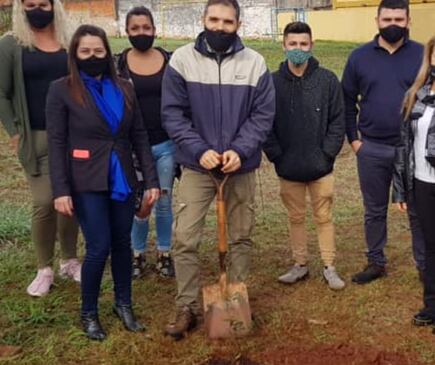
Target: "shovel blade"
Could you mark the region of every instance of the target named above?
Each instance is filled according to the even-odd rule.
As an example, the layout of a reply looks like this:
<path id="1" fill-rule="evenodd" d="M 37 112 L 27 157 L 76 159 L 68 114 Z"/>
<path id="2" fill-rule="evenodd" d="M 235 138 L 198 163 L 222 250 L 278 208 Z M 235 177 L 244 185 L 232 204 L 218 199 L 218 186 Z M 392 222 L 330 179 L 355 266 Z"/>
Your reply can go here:
<path id="1" fill-rule="evenodd" d="M 212 339 L 235 337 L 239 337 L 248 334 L 251 328 L 251 312 L 249 304 L 248 292 L 245 284 L 241 283 L 231 283 L 226 285 L 224 293 L 222 290 L 222 285 L 216 284 L 204 287 L 203 291 L 205 326 L 208 337 Z"/>

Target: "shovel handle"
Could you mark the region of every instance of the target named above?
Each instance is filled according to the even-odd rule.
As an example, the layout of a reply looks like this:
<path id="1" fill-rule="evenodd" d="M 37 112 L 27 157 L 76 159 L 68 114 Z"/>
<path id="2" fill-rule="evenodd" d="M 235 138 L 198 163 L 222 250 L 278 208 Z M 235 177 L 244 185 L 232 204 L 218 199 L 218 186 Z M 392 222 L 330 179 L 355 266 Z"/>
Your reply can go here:
<path id="1" fill-rule="evenodd" d="M 216 186 L 217 192 L 216 206 L 217 214 L 218 239 L 218 250 L 220 254 L 225 254 L 228 250 L 227 236 L 226 221 L 226 207 L 224 199 L 224 187 L 230 175 L 225 175 L 222 181 L 220 181 L 210 172 L 211 177 Z"/>

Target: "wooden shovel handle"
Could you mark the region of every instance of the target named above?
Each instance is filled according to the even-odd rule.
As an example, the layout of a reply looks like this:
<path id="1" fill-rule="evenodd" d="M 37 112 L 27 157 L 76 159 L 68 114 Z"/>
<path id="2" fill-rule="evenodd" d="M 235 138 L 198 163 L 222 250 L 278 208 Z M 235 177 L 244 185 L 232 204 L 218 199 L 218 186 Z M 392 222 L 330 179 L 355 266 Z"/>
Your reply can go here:
<path id="1" fill-rule="evenodd" d="M 224 198 L 224 187 L 230 175 L 225 175 L 222 181 L 215 178 L 211 172 L 210 175 L 217 188 L 217 197 L 216 202 L 217 216 L 218 238 L 218 247 L 219 253 L 224 254 L 228 251 L 227 235 L 226 222 L 226 208 Z"/>
<path id="2" fill-rule="evenodd" d="M 217 215 L 218 237 L 218 249 L 220 253 L 226 253 L 228 249 L 227 237 L 226 220 L 226 213 L 225 209 L 226 209 L 224 200 L 219 200 L 218 198 L 217 203 Z"/>

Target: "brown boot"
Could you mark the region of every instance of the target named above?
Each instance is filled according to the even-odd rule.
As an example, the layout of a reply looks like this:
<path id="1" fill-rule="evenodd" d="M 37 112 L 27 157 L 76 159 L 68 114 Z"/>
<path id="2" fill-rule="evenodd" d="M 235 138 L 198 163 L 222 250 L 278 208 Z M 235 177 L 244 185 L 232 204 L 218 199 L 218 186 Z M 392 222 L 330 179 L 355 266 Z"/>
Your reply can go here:
<path id="1" fill-rule="evenodd" d="M 165 335 L 168 335 L 172 337 L 176 340 L 180 340 L 184 337 L 187 332 L 193 330 L 197 325 L 197 319 L 196 315 L 192 312 L 190 308 L 186 306 L 177 309 L 176 317 L 175 321 L 168 324 L 165 328 Z"/>

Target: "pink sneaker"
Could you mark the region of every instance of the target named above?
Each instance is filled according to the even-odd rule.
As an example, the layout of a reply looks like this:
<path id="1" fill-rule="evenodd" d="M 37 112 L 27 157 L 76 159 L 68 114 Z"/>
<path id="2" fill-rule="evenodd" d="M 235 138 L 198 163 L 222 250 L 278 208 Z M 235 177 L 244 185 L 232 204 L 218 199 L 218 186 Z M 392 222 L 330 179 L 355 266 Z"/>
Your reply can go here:
<path id="1" fill-rule="evenodd" d="M 50 288 L 53 283 L 54 279 L 54 275 L 53 271 L 50 267 L 46 267 L 38 270 L 37 275 L 30 285 L 29 285 L 27 289 L 27 293 L 32 296 L 41 297 L 45 295 L 49 292 Z"/>
<path id="2" fill-rule="evenodd" d="M 81 265 L 78 259 L 74 258 L 72 259 L 65 260 L 61 260 L 60 265 L 59 275 L 63 278 L 71 277 L 74 281 L 79 282 L 81 281 Z"/>

